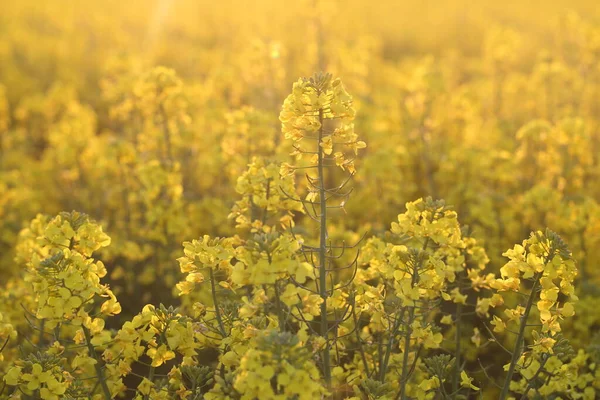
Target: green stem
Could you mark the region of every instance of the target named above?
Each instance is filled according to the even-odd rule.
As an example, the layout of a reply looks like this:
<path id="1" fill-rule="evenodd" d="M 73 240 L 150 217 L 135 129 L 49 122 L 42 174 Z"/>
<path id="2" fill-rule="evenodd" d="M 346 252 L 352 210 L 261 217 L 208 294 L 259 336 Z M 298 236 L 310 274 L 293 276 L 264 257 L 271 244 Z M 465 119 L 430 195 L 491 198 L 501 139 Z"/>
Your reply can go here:
<path id="1" fill-rule="evenodd" d="M 521 318 L 519 330 L 512 357 L 499 400 L 503 400 L 508 397 L 510 385 L 517 363 L 521 356 L 523 351 L 523 346 L 525 331 L 527 325 L 527 321 L 535 298 L 539 282 L 542 272 L 538 272 L 534 278 L 534 282 L 526 306 L 524 313 Z"/>
<path id="2" fill-rule="evenodd" d="M 462 305 L 458 302 L 456 312 L 456 318 L 455 325 L 456 323 L 455 340 L 455 368 L 453 380 L 453 398 L 456 399 L 458 394 L 459 388 L 461 365 L 461 321 Z"/>
<path id="3" fill-rule="evenodd" d="M 155 375 L 155 367 L 151 365 L 148 376 L 148 380 L 152 383 Z M 150 394 L 146 394 L 145 396 L 144 394 L 144 400 L 149 400 L 150 398 Z"/>
<path id="4" fill-rule="evenodd" d="M 215 309 L 215 313 L 221 334 L 225 339 L 226 333 L 224 326 L 224 325 L 218 304 L 218 299 L 217 299 L 215 282 L 213 269 L 209 268 L 210 273 L 211 289 L 212 297 Z"/>
<path id="5" fill-rule="evenodd" d="M 408 365 L 410 350 L 410 341 L 412 333 L 412 329 L 411 326 L 413 322 L 415 313 L 415 305 L 409 307 L 409 317 L 406 323 L 406 333 L 405 335 L 403 361 L 401 378 L 399 395 L 399 399 L 406 400 L 406 388 L 412 369 L 409 371 Z M 419 270 L 422 266 L 423 258 L 420 258 L 419 262 L 414 265 L 413 273 L 411 279 L 411 288 L 414 288 L 417 284 L 419 280 Z M 429 243 L 429 237 L 427 237 L 424 242 L 421 251 L 425 252 Z M 418 358 L 418 354 L 414 356 Z"/>
<path id="6" fill-rule="evenodd" d="M 280 293 L 278 285 L 278 281 L 276 281 L 274 285 L 275 294 L 276 298 L 276 306 L 280 332 L 284 332 L 285 330 L 285 320 L 283 315 L 282 304 L 280 297 Z"/>
<path id="7" fill-rule="evenodd" d="M 370 373 L 368 363 L 366 359 L 365 353 L 363 345 L 363 341 L 360 335 L 359 327 L 359 323 L 357 318 L 354 303 L 352 306 L 352 313 L 354 325 L 355 329 L 354 330 L 356 335 L 357 341 L 359 347 L 359 351 L 365 370 L 366 374 L 370 377 Z"/>
<path id="8" fill-rule="evenodd" d="M 385 379 L 385 375 L 387 371 L 387 367 L 389 363 L 389 359 L 391 354 L 394 342 L 394 339 L 400 327 L 402 320 L 404 316 L 405 310 L 404 308 L 394 323 L 389 336 L 385 353 L 382 362 L 380 366 L 380 382 L 384 383 Z"/>
<path id="9" fill-rule="evenodd" d="M 45 326 L 45 321 L 43 318 L 40 323 L 39 334 L 38 347 L 42 348 L 44 340 L 44 336 L 45 330 L 44 332 Z"/>
<path id="10" fill-rule="evenodd" d="M 323 138 L 323 109 L 319 108 L 319 119 L 320 125 L 318 139 L 318 173 L 320 209 L 320 230 L 319 253 L 319 293 L 323 301 L 320 308 L 321 313 L 320 332 L 321 336 L 325 339 L 325 347 L 322 352 L 323 364 L 323 371 L 327 388 L 331 387 L 330 354 L 330 345 L 328 339 L 328 323 L 327 318 L 328 314 L 326 301 L 328 296 L 327 291 L 327 271 L 326 260 L 327 249 L 326 245 L 327 235 L 327 213 L 326 192 L 324 184 L 325 175 L 324 172 L 324 155 L 323 150 L 320 144 Z"/>
<path id="11" fill-rule="evenodd" d="M 166 333 L 168 329 L 170 321 L 169 323 L 168 321 L 164 329 L 161 333 L 158 342 L 158 346 L 156 347 L 160 347 L 166 340 Z M 152 365 L 150 365 L 149 373 L 147 378 L 153 385 L 154 381 L 155 373 L 156 369 L 157 368 Z M 150 400 L 150 393 L 145 395 L 144 396 L 144 400 Z"/>
<path id="12" fill-rule="evenodd" d="M 533 384 L 540 374 L 544 371 L 544 367 L 549 358 L 549 356 L 548 356 L 544 358 L 540 364 L 540 366 L 532 378 L 529 380 L 527 385 L 520 399 L 523 400 L 527 399 L 528 392 L 531 390 Z"/>
<path id="13" fill-rule="evenodd" d="M 55 341 L 60 343 L 61 344 L 61 324 L 59 324 L 55 327 L 54 331 Z"/>
<path id="14" fill-rule="evenodd" d="M 274 288 L 276 299 L 276 308 L 279 325 L 279 331 L 282 332 L 285 330 L 285 323 L 283 315 L 282 304 L 280 298 L 280 294 L 277 280 L 274 284 Z M 266 198 L 268 201 L 270 197 L 271 183 L 271 178 L 268 178 L 266 186 Z M 266 223 L 268 214 L 268 208 L 264 206 L 263 210 L 262 221 L 261 220 L 263 227 Z M 271 255 L 267 250 L 267 255 L 269 264 L 272 264 L 272 259 Z M 267 293 L 267 290 L 264 291 Z"/>
<path id="15" fill-rule="evenodd" d="M 89 354 L 96 362 L 94 365 L 99 382 L 106 400 L 112 399 L 112 397 L 105 378 L 104 373 L 100 364 L 94 347 L 91 342 L 91 335 L 89 329 L 82 325 L 82 328 L 84 333 Z"/>
<path id="16" fill-rule="evenodd" d="M 263 209 L 263 213 L 261 222 L 263 226 L 266 224 L 268 213 L 268 208 L 266 205 Z M 271 182 L 271 178 L 270 177 L 267 181 L 266 192 L 266 200 L 268 201 L 270 197 Z"/>
<path id="17" fill-rule="evenodd" d="M 401 382 L 400 399 L 405 400 L 406 398 L 406 388 L 409 377 L 408 365 L 410 350 L 410 341 L 412 333 L 411 325 L 414 317 L 414 307 L 410 307 L 409 314 L 409 318 L 407 322 L 405 340 L 404 347 L 403 362 L 402 369 Z"/>

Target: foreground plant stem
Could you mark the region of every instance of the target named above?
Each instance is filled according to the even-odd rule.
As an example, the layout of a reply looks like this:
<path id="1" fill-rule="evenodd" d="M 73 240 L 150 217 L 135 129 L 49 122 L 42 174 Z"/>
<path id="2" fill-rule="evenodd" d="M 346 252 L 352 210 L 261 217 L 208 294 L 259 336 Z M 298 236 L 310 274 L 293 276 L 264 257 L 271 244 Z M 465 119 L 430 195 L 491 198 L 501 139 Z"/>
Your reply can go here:
<path id="1" fill-rule="evenodd" d="M 529 392 L 532 388 L 533 383 L 544 370 L 544 368 L 549 358 L 550 357 L 545 357 L 540 364 L 540 366 L 536 372 L 529 381 L 520 399 L 523 400 L 527 399 L 527 396 Z"/>
<path id="2" fill-rule="evenodd" d="M 409 310 L 409 314 L 407 322 L 405 339 L 404 346 L 403 362 L 402 367 L 401 383 L 400 398 L 404 400 L 406 399 L 406 388 L 408 381 L 409 377 L 408 364 L 410 352 L 410 341 L 412 333 L 412 329 L 411 325 L 414 318 L 415 308 L 413 305 Z M 417 275 L 416 268 L 413 277 L 413 283 L 415 280 L 414 276 Z"/>
<path id="3" fill-rule="evenodd" d="M 397 397 L 404 400 L 406 399 L 406 388 L 412 369 L 409 371 L 408 365 L 410 352 L 410 341 L 412 333 L 412 325 L 415 314 L 415 305 L 409 307 L 408 318 L 406 322 L 406 332 L 405 337 L 402 370 L 400 386 L 400 390 Z M 414 288 L 417 284 L 419 280 L 419 271 L 424 260 L 421 258 L 414 268 L 411 280 L 411 288 Z M 421 251 L 424 253 L 426 251 L 429 244 L 429 237 L 427 237 L 424 243 Z M 415 356 L 414 364 L 416 364 L 418 353 Z"/>
<path id="4" fill-rule="evenodd" d="M 387 367 L 389 363 L 390 356 L 392 352 L 395 337 L 399 330 L 401 326 L 402 320 L 404 316 L 404 308 L 403 308 L 395 322 L 391 330 L 386 348 L 385 354 L 381 363 L 379 372 L 380 374 L 379 378 L 380 382 L 385 383 L 385 376 L 387 371 Z"/>
<path id="5" fill-rule="evenodd" d="M 535 299 L 540 277 L 542 276 L 542 272 L 538 272 L 534 278 L 533 286 L 529 295 L 524 313 L 521 318 L 519 330 L 511 361 L 501 393 L 499 399 L 504 400 L 508 396 L 510 385 L 517 363 L 523 352 L 523 348 L 524 336 L 528 318 L 534 301 Z"/>
<path id="6" fill-rule="evenodd" d="M 216 288 L 214 274 L 212 268 L 209 268 L 210 273 L 211 289 L 212 297 L 215 309 L 215 313 L 219 328 L 220 331 L 224 339 L 226 337 L 226 333 L 223 321 L 218 304 L 218 301 L 216 293 Z"/>
<path id="7" fill-rule="evenodd" d="M 318 173 L 320 209 L 320 230 L 319 253 L 319 293 L 323 301 L 320 308 L 321 314 L 320 334 L 325 340 L 325 346 L 322 352 L 323 364 L 323 371 L 327 388 L 331 387 L 330 352 L 328 337 L 327 304 L 327 272 L 326 259 L 327 247 L 326 243 L 327 237 L 327 206 L 326 191 L 324 181 L 324 156 L 323 149 L 320 145 L 323 138 L 323 109 L 319 108 L 319 120 L 320 124 L 318 142 Z"/>
<path id="8" fill-rule="evenodd" d="M 457 303 L 455 326 L 455 367 L 453 379 L 453 398 L 456 399 L 459 391 L 459 387 L 461 367 L 461 321 L 462 307 L 461 303 Z"/>
<path id="9" fill-rule="evenodd" d="M 38 346 L 41 347 L 43 346 L 44 339 L 44 335 L 45 331 L 44 332 L 45 326 L 45 319 L 41 319 L 39 330 L 39 335 Z"/>
<path id="10" fill-rule="evenodd" d="M 82 328 L 84 333 L 89 354 L 96 362 L 94 365 L 99 382 L 106 400 L 112 399 L 112 397 L 105 378 L 104 373 L 100 364 L 94 347 L 91 342 L 91 335 L 89 329 L 82 325 Z"/>

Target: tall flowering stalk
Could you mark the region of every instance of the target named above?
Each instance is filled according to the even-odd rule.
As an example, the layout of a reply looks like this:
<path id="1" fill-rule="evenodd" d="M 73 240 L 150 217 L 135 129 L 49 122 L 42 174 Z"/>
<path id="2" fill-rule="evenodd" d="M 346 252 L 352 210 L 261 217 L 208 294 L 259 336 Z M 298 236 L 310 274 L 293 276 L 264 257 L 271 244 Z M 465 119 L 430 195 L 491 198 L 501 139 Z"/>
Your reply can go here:
<path id="1" fill-rule="evenodd" d="M 558 334 L 561 330 L 560 320 L 574 315 L 574 303 L 577 299 L 574 290 L 573 282 L 577 274 L 575 263 L 567 246 L 557 234 L 547 229 L 545 232 L 533 232 L 527 240 L 504 253 L 510 260 L 501 269 L 501 278 L 494 281 L 490 286 L 502 293 L 521 293 L 521 281 L 530 281 L 531 288 L 523 303 L 504 312 L 508 319 L 504 320 L 496 316 L 492 322 L 495 332 L 504 332 L 509 324 L 514 323 L 518 326 L 517 336 L 510 363 L 506 367 L 507 373 L 499 399 L 507 398 L 512 387 L 514 373 L 518 370 L 527 382 L 523 390 L 525 398 L 534 384 L 534 380 L 544 371 L 544 363 L 537 362 L 537 371 L 525 372 L 538 354 L 552 355 L 560 343 Z M 525 346 L 527 327 L 537 327 L 542 329 L 532 331 L 533 344 Z M 540 324 L 531 324 L 530 317 L 537 308 Z"/>
<path id="2" fill-rule="evenodd" d="M 100 360 L 96 349 L 110 339 L 110 334 L 104 330 L 105 321 L 101 316 L 112 316 L 121 313 L 121 306 L 108 286 L 99 281 L 108 273 L 103 263 L 91 257 L 94 252 L 110 244 L 110 237 L 104 233 L 101 227 L 84 214 L 76 212 L 64 212 L 53 218 L 41 215 L 34 219 L 29 227 L 21 232 L 16 259 L 26 267 L 25 279 L 34 295 L 34 310 L 29 311 L 30 315 L 38 320 L 39 339 L 35 345 L 37 351 L 21 358 L 7 373 L 5 382 L 28 395 L 32 394 L 43 399 L 56 399 L 63 395 L 72 396 L 83 389 L 91 396 L 99 387 L 102 394 L 94 395 L 98 398 L 112 399 L 111 386 L 118 385 L 119 378 L 107 372 L 108 365 Z M 94 380 L 98 383 L 95 387 L 82 389 L 84 385 L 78 377 L 92 373 L 92 366 L 95 373 Z M 66 356 L 71 354 L 78 352 L 68 365 Z M 105 298 L 99 308 L 94 305 L 99 298 Z M 47 339 L 54 343 L 47 348 Z M 73 343 L 80 346 L 68 346 Z"/>
<path id="3" fill-rule="evenodd" d="M 333 247 L 328 241 L 328 210 L 335 208 L 343 208 L 351 190 L 343 189 L 355 172 L 354 159 L 359 149 L 367 147 L 364 141 L 358 141 L 358 136 L 354 131 L 353 121 L 355 116 L 352 99 L 339 79 L 333 79 L 331 74 L 319 73 L 310 78 L 302 78 L 293 85 L 292 93 L 285 100 L 280 116 L 284 136 L 293 142 L 293 154 L 298 162 L 305 160 L 305 164 L 295 166 L 285 163 L 281 167 L 281 175 L 289 175 L 300 169 L 307 169 L 308 193 L 304 200 L 299 199 L 309 216 L 319 224 L 319 241 L 316 247 L 304 245 L 301 249 L 318 272 L 317 291 L 321 298 L 319 332 L 325 343 L 322 353 L 322 366 L 327 386 L 331 384 L 330 344 L 328 337 L 330 331 L 327 301 L 333 294 L 335 288 L 327 289 L 329 277 L 334 268 L 333 260 L 337 257 L 333 254 Z M 330 178 L 326 174 L 326 169 L 338 166 L 349 176 L 338 186 L 327 186 L 326 181 Z M 332 204 L 337 198 L 338 204 Z M 355 262 L 347 267 L 352 268 Z"/>
<path id="4" fill-rule="evenodd" d="M 456 213 L 442 202 L 427 198 L 408 203 L 406 212 L 398 216 L 398 222 L 394 222 L 386 239 L 372 238 L 363 246 L 360 260 L 362 265 L 355 278 L 357 308 L 370 319 L 358 339 L 359 345 L 365 348 L 367 370 L 372 369 L 377 372 L 374 376 L 380 389 L 392 382 L 398 382 L 396 387 L 388 387 L 396 399 L 417 398 L 427 398 L 427 394 L 437 391 L 440 396 L 449 396 L 444 385 L 452 363 L 449 356 L 445 359 L 422 359 L 429 350 L 439 349 L 444 339 L 441 328 L 434 323 L 445 301 L 447 306 L 467 307 L 465 291 L 471 288 L 476 290 L 486 282 L 480 274 L 488 260 L 484 250 L 471 238 L 464 236 L 459 224 Z M 455 360 L 453 396 L 458 396 L 461 390 L 477 390 L 458 361 L 460 349 L 457 345 Z M 447 315 L 441 318 L 441 324 L 452 323 L 452 316 Z M 459 313 L 453 322 L 459 325 Z M 416 376 L 420 377 L 420 384 L 415 384 Z M 373 394 L 373 388 L 365 392 Z"/>

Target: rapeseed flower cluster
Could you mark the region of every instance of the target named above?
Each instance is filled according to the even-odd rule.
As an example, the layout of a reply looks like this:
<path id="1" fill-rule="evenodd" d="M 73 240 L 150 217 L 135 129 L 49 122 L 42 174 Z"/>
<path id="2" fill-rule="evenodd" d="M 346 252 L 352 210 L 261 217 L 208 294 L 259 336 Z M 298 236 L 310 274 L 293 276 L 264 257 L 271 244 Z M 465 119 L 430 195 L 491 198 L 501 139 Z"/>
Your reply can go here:
<path id="1" fill-rule="evenodd" d="M 598 317 L 600 217 L 598 178 L 600 73 L 600 33 L 592 6 L 581 0 L 570 2 L 570 13 L 556 0 L 536 5 L 441 2 L 424 15 L 422 7 L 405 2 L 315 1 L 277 4 L 260 0 L 248 7 L 238 0 L 226 9 L 196 1 L 92 3 L 23 0 L 4 5 L 0 20 L 0 268 L 0 399 L 314 399 L 596 398 L 600 389 Z"/>

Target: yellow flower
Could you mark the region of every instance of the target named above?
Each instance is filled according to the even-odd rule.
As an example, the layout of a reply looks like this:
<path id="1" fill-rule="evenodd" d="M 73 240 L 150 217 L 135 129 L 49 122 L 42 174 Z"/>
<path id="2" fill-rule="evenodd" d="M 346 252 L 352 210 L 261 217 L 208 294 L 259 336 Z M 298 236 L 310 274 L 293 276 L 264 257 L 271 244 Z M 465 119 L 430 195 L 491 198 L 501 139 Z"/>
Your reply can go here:
<path id="1" fill-rule="evenodd" d="M 52 379 L 52 375 L 51 371 L 44 371 L 42 366 L 36 362 L 32 367 L 32 373 L 24 373 L 21 378 L 24 381 L 28 382 L 26 386 L 28 390 L 36 390 L 40 389 L 42 385 Z"/>
<path id="2" fill-rule="evenodd" d="M 494 316 L 492 321 L 490 323 L 495 326 L 494 327 L 493 331 L 498 333 L 502 333 L 506 329 L 506 325 L 503 320 L 502 320 L 496 316 Z"/>
<path id="3" fill-rule="evenodd" d="M 111 291 L 109 294 L 111 298 L 103 303 L 101 307 L 101 313 L 108 316 L 115 315 L 119 314 L 122 310 L 120 303 L 119 303 L 114 295 L 113 296 Z"/>
<path id="4" fill-rule="evenodd" d="M 466 387 L 477 391 L 480 389 L 472 384 L 473 380 L 473 378 L 468 377 L 467 373 L 465 371 L 461 371 L 461 386 Z"/>
<path id="5" fill-rule="evenodd" d="M 333 143 L 332 136 L 325 136 L 321 141 L 320 146 L 323 148 L 323 152 L 327 155 L 328 155 L 332 154 L 333 150 Z"/>
<path id="6" fill-rule="evenodd" d="M 151 364 L 153 367 L 157 367 L 161 365 L 167 361 L 175 358 L 175 353 L 169 349 L 166 345 L 163 344 L 157 348 L 151 348 L 147 351 L 147 355 L 153 360 Z"/>
<path id="7" fill-rule="evenodd" d="M 282 163 L 280 169 L 280 174 L 283 176 L 289 176 L 293 175 L 296 169 L 296 168 L 288 163 Z"/>
<path id="8" fill-rule="evenodd" d="M 145 376 L 142 381 L 138 386 L 138 391 L 142 394 L 146 396 L 150 395 L 151 391 L 154 386 L 154 384 L 149 380 L 148 380 Z"/>
<path id="9" fill-rule="evenodd" d="M 40 389 L 40 394 L 42 399 L 49 400 L 59 400 L 66 391 L 67 387 L 67 383 L 62 383 L 54 378 L 50 378 L 46 383 L 46 387 Z"/>
<path id="10" fill-rule="evenodd" d="M 477 348 L 480 347 L 482 336 L 481 338 L 481 333 L 477 327 L 476 326 L 473 330 L 473 336 L 471 336 L 471 342 L 474 343 Z"/>
<path id="11" fill-rule="evenodd" d="M 4 382 L 8 385 L 12 386 L 16 386 L 19 384 L 19 380 L 21 376 L 22 371 L 22 367 L 14 366 L 8 369 L 8 370 L 3 378 Z"/>
<path id="12" fill-rule="evenodd" d="M 339 79 L 334 79 L 328 74 L 317 74 L 310 78 L 303 78 L 294 83 L 292 92 L 285 100 L 279 118 L 282 124 L 282 131 L 286 139 L 292 139 L 295 149 L 293 153 L 298 159 L 315 152 L 315 149 L 304 149 L 305 137 L 316 138 L 317 132 L 321 131 L 321 140 L 318 144 L 325 156 L 334 155 L 336 165 L 352 174 L 355 173 L 353 159 L 344 153 L 356 155 L 358 150 L 366 147 L 366 142 L 358 140 L 358 136 L 354 131 L 353 121 L 355 116 L 355 111 L 352 106 L 352 98 L 347 92 Z M 282 166 L 282 175 L 289 174 L 293 166 Z M 312 155 L 309 163 L 314 164 L 318 163 L 318 158 Z M 339 147 L 339 151 L 333 152 Z"/>
<path id="13" fill-rule="evenodd" d="M 553 349 L 554 345 L 556 342 L 556 340 L 549 337 L 544 337 L 537 340 L 535 341 L 534 346 L 539 346 L 539 350 L 546 353 L 553 354 Z"/>
<path id="14" fill-rule="evenodd" d="M 560 311 L 561 315 L 565 317 L 571 317 L 575 314 L 575 310 L 573 304 L 569 302 L 565 303 Z"/>

